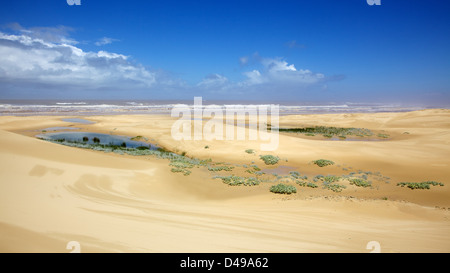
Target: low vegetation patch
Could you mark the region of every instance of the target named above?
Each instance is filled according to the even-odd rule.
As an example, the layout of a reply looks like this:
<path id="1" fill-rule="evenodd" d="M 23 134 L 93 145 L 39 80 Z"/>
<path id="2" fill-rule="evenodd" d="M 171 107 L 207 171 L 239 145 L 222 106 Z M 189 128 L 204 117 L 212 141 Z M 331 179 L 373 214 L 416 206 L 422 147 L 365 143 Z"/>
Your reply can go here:
<path id="1" fill-rule="evenodd" d="M 314 183 L 315 182 L 323 181 L 323 188 L 331 190 L 335 192 L 340 192 L 344 189 L 347 187 L 345 185 L 335 184 L 335 182 L 337 182 L 341 180 L 341 177 L 333 175 L 324 176 L 322 175 L 318 175 L 313 178 Z"/>
<path id="2" fill-rule="evenodd" d="M 296 193 L 297 191 L 296 187 L 295 187 L 291 185 L 281 184 L 282 183 L 275 185 L 270 188 L 270 191 L 274 193 L 283 194 L 289 194 Z"/>
<path id="3" fill-rule="evenodd" d="M 327 175 L 329 176 L 324 176 L 323 179 L 324 182 L 327 183 L 333 183 L 338 181 L 342 178 L 341 177 L 332 175 Z"/>
<path id="4" fill-rule="evenodd" d="M 334 192 L 340 192 L 344 189 L 347 187 L 345 185 L 335 184 L 330 184 L 332 183 L 328 184 L 324 183 L 324 188 L 327 189 L 332 190 Z"/>
<path id="5" fill-rule="evenodd" d="M 266 165 L 273 165 L 277 164 L 280 159 L 279 157 L 271 155 L 264 155 L 260 156 L 260 159 L 263 160 Z"/>
<path id="6" fill-rule="evenodd" d="M 230 171 L 234 169 L 234 166 L 208 166 L 208 170 L 213 172 L 224 171 Z"/>
<path id="7" fill-rule="evenodd" d="M 294 182 L 300 186 L 304 187 L 317 188 L 318 188 L 318 185 L 314 183 L 305 181 L 301 181 L 297 180 Z"/>
<path id="8" fill-rule="evenodd" d="M 396 185 L 398 186 L 405 187 L 405 186 L 413 190 L 416 189 L 430 189 L 430 186 L 445 186 L 443 185 L 445 184 L 434 181 L 427 181 L 423 182 L 401 182 Z"/>
<path id="9" fill-rule="evenodd" d="M 182 168 L 172 168 L 171 171 L 175 173 L 179 173 L 177 172 L 184 173 L 182 174 L 186 176 L 192 173 L 190 172 L 192 171 Z"/>
<path id="10" fill-rule="evenodd" d="M 302 176 L 299 172 L 295 171 L 291 171 L 289 174 L 291 178 L 292 177 L 294 179 L 299 179 L 306 180 L 309 178 L 305 175 Z"/>
<path id="11" fill-rule="evenodd" d="M 313 163 L 320 167 L 326 167 L 324 166 L 334 165 L 335 163 L 333 161 L 324 159 L 321 159 L 313 161 Z"/>
<path id="12" fill-rule="evenodd" d="M 259 185 L 260 181 L 257 178 L 253 177 L 243 177 L 232 175 L 228 175 L 230 176 L 215 176 L 212 178 L 217 178 L 222 180 L 222 182 L 228 185 L 233 186 L 238 186 L 242 185 L 247 186 L 252 186 Z"/>
<path id="13" fill-rule="evenodd" d="M 143 140 L 148 141 L 148 138 L 144 137 L 139 135 L 140 136 L 137 136 L 130 138 L 130 140 L 137 141 Z"/>
<path id="14" fill-rule="evenodd" d="M 248 149 L 244 151 L 249 154 L 254 154 L 255 152 L 256 151 L 252 149 Z"/>
<path id="15" fill-rule="evenodd" d="M 365 180 L 357 178 L 353 178 L 355 179 L 349 179 L 350 184 L 353 185 L 360 187 L 370 187 L 371 185 L 371 183 Z"/>
<path id="16" fill-rule="evenodd" d="M 389 135 L 387 134 L 381 134 L 381 133 L 377 135 L 378 137 L 383 138 L 389 138 Z"/>
<path id="17" fill-rule="evenodd" d="M 325 137 L 330 138 L 334 136 L 338 136 L 342 138 L 353 135 L 358 136 L 371 136 L 374 134 L 371 130 L 363 128 L 348 128 L 336 127 L 318 126 L 313 127 L 293 128 L 278 128 L 279 132 L 295 133 L 299 133 L 304 134 L 310 136 L 315 136 L 316 134 L 320 134 Z"/>

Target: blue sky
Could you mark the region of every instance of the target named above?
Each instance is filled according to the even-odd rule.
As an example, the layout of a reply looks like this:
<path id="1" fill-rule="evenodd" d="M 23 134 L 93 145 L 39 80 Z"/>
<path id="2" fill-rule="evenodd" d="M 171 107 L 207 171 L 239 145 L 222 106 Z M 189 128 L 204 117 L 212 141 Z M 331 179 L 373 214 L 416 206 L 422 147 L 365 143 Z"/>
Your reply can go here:
<path id="1" fill-rule="evenodd" d="M 64 0 L 32 1 L 19 0 L 3 2 L 0 12 L 0 98 L 36 98 L 91 99 L 95 98 L 140 99 L 192 99 L 194 95 L 212 99 L 336 102 L 395 102 L 435 104 L 450 103 L 450 3 L 446 1 L 428 0 L 381 0 L 380 6 L 369 6 L 365 0 L 334 1 L 330 0 L 288 1 L 241 0 L 213 1 L 121 1 L 81 0 L 81 6 L 71 6 Z"/>

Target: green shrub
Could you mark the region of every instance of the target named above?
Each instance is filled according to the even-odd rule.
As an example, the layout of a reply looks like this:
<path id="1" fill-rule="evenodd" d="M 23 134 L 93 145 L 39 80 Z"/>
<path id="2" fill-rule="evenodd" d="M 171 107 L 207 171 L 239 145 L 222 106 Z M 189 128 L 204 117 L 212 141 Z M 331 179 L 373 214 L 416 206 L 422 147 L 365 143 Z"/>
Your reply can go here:
<path id="1" fill-rule="evenodd" d="M 189 162 L 173 160 L 168 164 L 171 166 L 173 166 L 177 168 L 193 168 L 194 166 L 195 165 Z"/>
<path id="2" fill-rule="evenodd" d="M 251 165 L 251 166 L 254 170 L 255 171 L 261 171 L 261 169 L 256 165 Z"/>
<path id="3" fill-rule="evenodd" d="M 321 159 L 313 161 L 313 163 L 320 167 L 326 167 L 324 166 L 334 165 L 335 163 L 333 161 L 324 159 Z"/>
<path id="4" fill-rule="evenodd" d="M 313 183 L 310 182 L 306 184 L 307 187 L 316 188 L 319 186 Z"/>
<path id="5" fill-rule="evenodd" d="M 341 177 L 333 175 L 324 176 L 322 175 L 316 175 L 313 180 L 314 182 L 323 181 L 323 186 L 326 190 L 327 189 L 331 190 L 335 192 L 339 192 L 346 188 L 346 186 L 337 184 L 334 184 L 334 182 L 341 180 Z"/>
<path id="6" fill-rule="evenodd" d="M 228 185 L 233 186 L 238 186 L 242 185 L 247 186 L 251 186 L 258 185 L 260 182 L 257 178 L 253 177 L 241 177 L 233 175 L 228 175 L 230 176 L 216 176 L 212 178 L 218 178 L 222 180 L 222 182 Z"/>
<path id="7" fill-rule="evenodd" d="M 297 190 L 294 186 L 290 185 L 282 184 L 277 184 L 279 185 L 275 185 L 270 188 L 270 191 L 274 193 L 285 194 L 289 194 L 296 193 L 297 191 Z"/>
<path id="8" fill-rule="evenodd" d="M 315 184 L 310 182 L 296 180 L 295 182 L 299 185 L 305 187 L 317 188 L 319 186 Z"/>
<path id="9" fill-rule="evenodd" d="M 331 190 L 334 192 L 341 192 L 343 188 L 344 190 L 346 187 L 345 185 L 333 184 L 324 184 L 324 188 Z"/>
<path id="10" fill-rule="evenodd" d="M 445 184 L 434 181 L 427 181 L 423 182 L 401 182 L 396 185 L 399 186 L 403 187 L 405 186 L 413 190 L 416 189 L 430 189 L 430 185 L 435 186 L 445 186 L 443 185 Z"/>
<path id="11" fill-rule="evenodd" d="M 148 138 L 145 137 L 138 135 L 140 136 L 136 136 L 129 139 L 135 141 L 142 140 L 148 141 Z"/>
<path id="12" fill-rule="evenodd" d="M 300 177 L 300 173 L 297 171 L 293 171 L 289 172 L 289 175 L 296 179 L 298 179 Z"/>
<path id="13" fill-rule="evenodd" d="M 211 171 L 215 172 L 220 171 L 230 171 L 235 168 L 232 166 L 217 166 L 211 167 L 213 166 L 208 166 L 208 170 Z"/>
<path id="14" fill-rule="evenodd" d="M 323 177 L 323 181 L 326 183 L 331 183 L 339 181 L 341 178 L 337 176 L 332 175 L 328 175 L 328 176 Z"/>
<path id="15" fill-rule="evenodd" d="M 249 154 L 253 154 L 256 152 L 252 149 L 248 149 L 244 151 Z"/>
<path id="16" fill-rule="evenodd" d="M 371 183 L 365 180 L 357 178 L 353 179 L 350 179 L 349 181 L 351 185 L 354 185 L 360 187 L 370 187 L 371 185 Z"/>
<path id="17" fill-rule="evenodd" d="M 273 165 L 277 164 L 280 159 L 281 158 L 271 155 L 264 155 L 260 156 L 260 159 L 263 160 L 266 165 Z"/>

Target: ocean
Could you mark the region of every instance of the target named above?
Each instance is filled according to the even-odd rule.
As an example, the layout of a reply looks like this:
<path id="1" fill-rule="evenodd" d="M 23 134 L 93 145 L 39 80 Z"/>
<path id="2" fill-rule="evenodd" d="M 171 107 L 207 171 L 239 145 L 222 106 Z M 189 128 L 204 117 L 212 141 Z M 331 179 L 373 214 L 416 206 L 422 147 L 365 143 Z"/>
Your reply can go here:
<path id="1" fill-rule="evenodd" d="M 192 106 L 195 100 L 87 100 L 10 100 L 0 100 L 0 115 L 5 116 L 53 115 L 103 115 L 126 114 L 170 114 L 173 107 L 179 104 L 184 104 Z M 436 107 L 417 105 L 386 104 L 378 103 L 319 103 L 285 102 L 278 103 L 264 102 L 226 101 L 216 101 L 202 100 L 202 106 L 213 105 L 219 108 L 246 106 L 251 105 L 255 106 L 268 105 L 279 105 L 279 115 L 300 114 L 316 114 L 339 113 L 364 113 L 387 112 L 398 112 L 420 110 Z"/>

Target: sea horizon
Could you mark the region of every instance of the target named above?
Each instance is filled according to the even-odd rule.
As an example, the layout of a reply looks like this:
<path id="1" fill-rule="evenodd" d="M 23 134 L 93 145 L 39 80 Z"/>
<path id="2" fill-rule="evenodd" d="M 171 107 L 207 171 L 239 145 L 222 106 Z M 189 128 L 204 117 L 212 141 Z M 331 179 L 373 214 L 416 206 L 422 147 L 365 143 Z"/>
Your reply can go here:
<path id="1" fill-rule="evenodd" d="M 56 115 L 102 115 L 125 114 L 170 114 L 172 108 L 176 105 L 182 104 L 192 106 L 195 100 L 182 99 L 160 100 L 137 100 L 115 99 L 106 100 L 102 99 L 91 99 L 87 100 L 79 99 L 0 99 L 0 116 Z M 440 108 L 444 108 L 448 109 L 449 105 L 412 104 L 404 103 L 392 103 L 344 102 L 326 102 L 270 101 L 222 100 L 202 100 L 203 107 L 214 105 L 222 108 L 232 106 L 242 106 L 279 105 L 280 115 L 301 114 L 320 114 L 343 113 L 366 113 L 389 112 L 402 112 Z"/>

